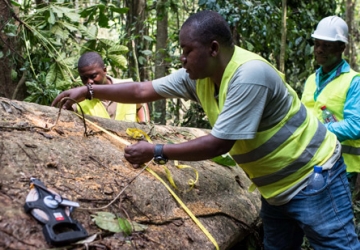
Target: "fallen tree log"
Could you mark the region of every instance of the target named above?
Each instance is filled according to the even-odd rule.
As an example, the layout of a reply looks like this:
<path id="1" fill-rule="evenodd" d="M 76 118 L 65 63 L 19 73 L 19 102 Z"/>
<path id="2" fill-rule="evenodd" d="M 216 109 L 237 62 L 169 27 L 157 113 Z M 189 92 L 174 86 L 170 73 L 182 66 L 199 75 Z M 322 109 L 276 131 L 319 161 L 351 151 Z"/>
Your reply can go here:
<path id="1" fill-rule="evenodd" d="M 146 132 L 155 143 L 180 143 L 206 134 L 210 131 L 193 128 L 142 125 L 91 117 L 86 118 L 122 139 L 118 140 L 101 131 L 72 112 L 62 110 L 60 116 L 57 108 L 0 98 L 0 247 L 7 249 L 38 249 L 51 247 L 45 240 L 42 230 L 43 225 L 23 210 L 29 190 L 30 177 L 38 178 L 47 186 L 69 200 L 78 202 L 81 206 L 72 212 L 71 217 L 80 222 L 90 235 L 97 235 L 94 240 L 73 247 L 94 247 L 93 249 L 215 249 L 214 245 L 209 238 L 189 216 L 162 183 L 149 172 L 133 168 L 123 157 L 125 144 L 121 140 L 131 143 L 136 143 L 135 139 L 130 138 L 125 132 L 127 128 L 137 128 Z M 258 192 L 248 193 L 250 182 L 240 167 L 221 166 L 209 160 L 196 162 L 179 162 L 192 168 L 178 170 L 172 160 L 166 164 L 178 188 L 171 186 L 163 167 L 150 163 L 148 167 L 164 180 L 216 241 L 220 249 L 229 249 L 235 244 L 257 229 L 259 225 L 260 196 Z M 91 217 L 98 211 L 108 211 L 118 216 L 140 224 L 146 227 L 145 231 L 134 232 L 129 236 L 123 233 L 113 233 L 99 228 Z M 188 181 L 195 178 L 194 168 L 198 173 L 200 179 L 190 191 Z"/>

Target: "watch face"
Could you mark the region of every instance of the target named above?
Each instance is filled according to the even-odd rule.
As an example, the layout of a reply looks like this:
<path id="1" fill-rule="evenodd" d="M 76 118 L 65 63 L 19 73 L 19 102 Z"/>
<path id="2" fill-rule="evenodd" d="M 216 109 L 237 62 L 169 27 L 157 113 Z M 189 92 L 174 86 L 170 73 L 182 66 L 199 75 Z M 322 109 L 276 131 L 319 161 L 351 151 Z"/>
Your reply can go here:
<path id="1" fill-rule="evenodd" d="M 163 144 L 157 144 L 155 145 L 154 154 L 154 162 L 160 165 L 164 165 L 169 160 L 165 157 L 164 157 L 162 152 L 163 150 Z"/>
<path id="2" fill-rule="evenodd" d="M 155 162 L 160 165 L 163 165 L 167 163 L 167 159 L 166 159 L 161 156 L 156 156 L 154 159 Z"/>

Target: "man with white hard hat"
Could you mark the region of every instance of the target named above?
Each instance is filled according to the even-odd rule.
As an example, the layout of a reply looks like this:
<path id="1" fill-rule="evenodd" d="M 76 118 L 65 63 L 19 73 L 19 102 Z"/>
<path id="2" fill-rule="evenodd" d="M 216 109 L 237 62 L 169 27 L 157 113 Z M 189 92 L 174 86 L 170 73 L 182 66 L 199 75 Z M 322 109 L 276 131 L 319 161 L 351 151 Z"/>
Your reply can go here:
<path id="1" fill-rule="evenodd" d="M 314 44 L 314 55 L 316 61 L 320 66 L 314 74 L 310 75 L 306 81 L 301 101 L 318 116 L 320 121 L 325 122 L 322 116 L 324 105 L 333 115 L 336 121 L 325 123 L 326 128 L 334 133 L 342 145 L 342 154 L 347 166 L 347 170 L 348 178 L 352 187 L 354 186 L 357 176 L 360 171 L 360 74 L 351 69 L 349 64 L 341 57 L 348 42 L 348 27 L 345 21 L 341 18 L 337 16 L 330 16 L 323 19 L 319 22 L 315 31 L 311 36 L 315 39 Z"/>

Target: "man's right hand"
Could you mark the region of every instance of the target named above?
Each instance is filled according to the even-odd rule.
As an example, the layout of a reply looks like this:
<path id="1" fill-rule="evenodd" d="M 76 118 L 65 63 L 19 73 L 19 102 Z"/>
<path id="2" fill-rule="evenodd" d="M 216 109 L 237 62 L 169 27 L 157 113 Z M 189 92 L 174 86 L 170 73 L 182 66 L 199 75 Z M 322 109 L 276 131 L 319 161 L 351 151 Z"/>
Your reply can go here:
<path id="1" fill-rule="evenodd" d="M 53 101 L 51 105 L 52 106 L 56 106 L 60 103 L 62 103 L 62 108 L 65 109 L 72 110 L 72 103 L 73 105 L 74 101 L 79 102 L 83 101 L 86 98 L 88 90 L 86 86 L 82 86 L 80 87 L 79 87 L 67 90 L 60 93 Z M 64 101 L 63 103 L 61 102 L 64 97 L 67 97 L 72 99 L 74 99 L 72 100 L 69 99 Z"/>

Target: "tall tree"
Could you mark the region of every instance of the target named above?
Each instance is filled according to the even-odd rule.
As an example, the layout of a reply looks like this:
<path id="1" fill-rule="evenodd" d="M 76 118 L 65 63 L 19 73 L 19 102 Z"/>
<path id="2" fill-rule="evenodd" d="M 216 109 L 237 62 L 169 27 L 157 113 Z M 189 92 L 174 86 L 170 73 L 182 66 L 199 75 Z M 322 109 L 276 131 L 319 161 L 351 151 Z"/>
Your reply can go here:
<path id="1" fill-rule="evenodd" d="M 18 80 L 17 74 L 15 69 L 13 69 L 13 65 L 17 63 L 16 62 L 15 57 L 22 57 L 17 50 L 16 45 L 17 44 L 16 37 L 16 29 L 15 20 L 17 20 L 12 17 L 16 17 L 14 10 L 9 0 L 0 0 L 0 30 L 3 32 L 0 32 L 0 96 L 8 98 L 17 98 L 21 100 L 24 98 L 24 90 L 17 96 L 13 95 L 17 86 L 15 81 Z M 23 82 L 23 78 L 19 79 Z"/>
<path id="2" fill-rule="evenodd" d="M 287 27 L 286 23 L 287 17 L 287 2 L 286 0 L 282 0 L 282 24 L 281 41 L 280 56 L 279 69 L 281 72 L 285 72 L 285 65 L 286 47 L 286 43 Z"/>
<path id="3" fill-rule="evenodd" d="M 357 36 L 355 36 L 356 32 L 358 32 L 355 26 L 354 15 L 356 3 L 356 0 L 346 0 L 345 16 L 345 20 L 348 25 L 349 31 L 349 42 L 347 48 L 346 46 L 345 54 L 351 67 L 352 68 L 356 70 L 358 69 L 356 58 L 357 51 L 356 50 L 355 42 L 359 42 L 360 41 L 356 41 Z"/>
<path id="4" fill-rule="evenodd" d="M 156 6 L 157 23 L 156 38 L 156 44 L 155 67 L 155 78 L 159 78 L 166 75 L 168 66 L 167 67 L 166 59 L 168 56 L 167 48 L 168 30 L 168 0 L 158 0 Z M 160 124 L 166 124 L 166 100 L 159 100 L 154 103 L 154 114 L 158 114 L 154 116 L 154 122 Z"/>
<path id="5" fill-rule="evenodd" d="M 133 52 L 130 56 L 129 60 L 130 74 L 132 76 L 138 73 L 137 70 L 139 67 L 139 59 L 138 61 L 140 51 L 144 49 L 144 44 L 145 40 L 144 37 L 146 14 L 146 0 L 140 0 L 134 1 L 130 0 L 126 0 L 126 5 L 129 9 L 127 16 L 126 24 L 127 28 L 128 36 L 133 42 L 130 41 L 128 45 L 129 49 L 130 47 L 135 46 L 132 50 Z M 144 70 L 144 67 L 142 67 L 139 72 L 141 74 L 139 75 L 140 79 L 138 80 L 143 80 L 147 78 L 147 75 Z"/>

